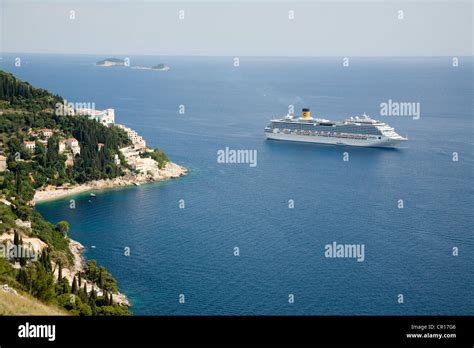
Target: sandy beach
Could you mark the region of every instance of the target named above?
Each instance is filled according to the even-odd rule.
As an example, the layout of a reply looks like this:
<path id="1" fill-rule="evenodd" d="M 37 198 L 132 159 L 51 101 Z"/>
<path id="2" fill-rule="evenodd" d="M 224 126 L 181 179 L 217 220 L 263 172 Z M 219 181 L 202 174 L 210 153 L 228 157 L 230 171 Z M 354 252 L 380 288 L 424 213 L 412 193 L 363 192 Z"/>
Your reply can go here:
<path id="1" fill-rule="evenodd" d="M 122 177 L 106 180 L 91 181 L 81 185 L 59 187 L 53 186 L 48 186 L 40 190 L 37 190 L 31 203 L 34 205 L 35 203 L 54 200 L 81 193 L 95 190 L 99 190 L 141 184 L 156 182 L 181 177 L 187 174 L 187 169 L 172 162 L 168 162 L 164 169 L 157 169 L 146 174 L 128 174 Z"/>

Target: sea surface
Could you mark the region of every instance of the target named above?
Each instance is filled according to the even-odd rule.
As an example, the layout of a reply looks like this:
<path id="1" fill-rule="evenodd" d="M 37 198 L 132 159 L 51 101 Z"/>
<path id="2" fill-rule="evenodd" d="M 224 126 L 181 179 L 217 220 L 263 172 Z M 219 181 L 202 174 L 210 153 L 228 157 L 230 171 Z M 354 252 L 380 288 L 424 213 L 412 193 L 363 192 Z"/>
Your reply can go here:
<path id="1" fill-rule="evenodd" d="M 474 251 L 473 58 L 460 57 L 459 66 L 453 68 L 451 58 L 351 58 L 349 67 L 342 67 L 342 58 L 240 58 L 240 66 L 235 67 L 233 57 L 130 57 L 132 65 L 149 66 L 164 62 L 172 68 L 169 72 L 97 67 L 93 64 L 106 56 L 88 56 L 3 54 L 2 68 L 38 87 L 45 88 L 73 102 L 94 102 L 97 109 L 115 108 L 117 121 L 137 130 L 151 146 L 164 150 L 173 161 L 189 168 L 189 176 L 162 183 L 98 192 L 94 199 L 87 194 L 76 196 L 76 209 L 69 209 L 69 198 L 37 205 L 37 209 L 51 222 L 67 219 L 71 225 L 70 236 L 86 246 L 85 258 L 97 260 L 117 278 L 121 290 L 129 296 L 135 315 L 474 315 Z M 297 112 L 303 107 L 310 107 L 314 116 L 337 120 L 364 113 L 388 123 L 410 140 L 399 149 L 358 148 L 266 141 L 262 130 L 273 116 L 286 114 L 291 103 Z M 421 118 L 380 116 L 380 104 L 389 100 L 420 103 Z M 224 148 L 257 150 L 257 165 L 218 163 L 217 152 Z M 351 258 L 325 258 L 325 245 L 334 243 L 364 245 L 364 262 Z M 14 67 L 14 57 L 21 57 L 21 67 Z M 179 303 L 179 295 L 184 294 L 185 303 Z M 130 248 L 130 256 L 123 255 L 126 247 Z M 289 303 L 289 294 L 294 294 L 294 303 Z M 344 152 L 348 152 L 349 160 L 343 161 Z"/>

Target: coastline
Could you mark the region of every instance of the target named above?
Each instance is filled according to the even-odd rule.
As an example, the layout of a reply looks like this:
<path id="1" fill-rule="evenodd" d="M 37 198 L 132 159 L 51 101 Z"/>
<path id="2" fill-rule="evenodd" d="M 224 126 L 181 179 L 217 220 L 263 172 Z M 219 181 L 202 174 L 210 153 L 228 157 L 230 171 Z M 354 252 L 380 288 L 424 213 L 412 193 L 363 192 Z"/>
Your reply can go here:
<path id="1" fill-rule="evenodd" d="M 139 174 L 129 173 L 122 177 L 112 179 L 92 181 L 82 184 L 72 186 L 62 187 L 49 186 L 41 190 L 36 190 L 35 195 L 31 202 L 32 206 L 39 202 L 45 202 L 60 199 L 69 196 L 95 190 L 100 190 L 121 187 L 127 187 L 132 185 L 152 183 L 181 177 L 187 175 L 187 168 L 168 161 L 164 169 L 159 169 L 147 174 Z M 74 258 L 73 264 L 69 267 L 62 269 L 63 277 L 67 278 L 70 283 L 77 273 L 84 271 L 85 259 L 83 255 L 85 248 L 80 242 L 69 238 L 69 248 Z M 130 303 L 125 294 L 119 292 L 112 294 L 114 303 L 130 307 Z M 84 279 L 83 282 L 86 283 L 87 290 L 90 291 L 94 288 L 98 295 L 102 297 L 102 290 L 94 284 Z M 57 276 L 58 269 L 53 273 Z"/>
<path id="2" fill-rule="evenodd" d="M 72 186 L 66 186 L 62 187 L 50 186 L 40 190 L 36 190 L 33 200 L 31 202 L 32 205 L 41 202 L 51 201 L 78 194 L 95 190 L 101 190 L 111 188 L 124 187 L 134 185 L 138 185 L 157 182 L 181 177 L 187 175 L 187 169 L 172 162 L 168 162 L 164 169 L 158 170 L 152 173 L 146 174 L 133 174 L 129 173 L 122 177 L 118 177 L 113 179 L 108 179 L 98 180 Z"/>
<path id="3" fill-rule="evenodd" d="M 62 275 L 71 283 L 74 277 L 78 272 L 84 272 L 85 259 L 83 255 L 85 248 L 81 243 L 70 238 L 69 239 L 69 248 L 74 257 L 74 262 L 70 267 L 62 269 Z M 125 306 L 130 307 L 130 303 L 126 295 L 120 292 L 112 294 L 113 299 L 114 303 Z M 94 288 L 98 296 L 103 296 L 103 291 L 97 285 L 93 284 L 88 280 L 82 278 L 82 283 L 86 285 L 87 291 L 90 292 Z M 56 277 L 58 276 L 58 271 L 57 269 L 53 272 Z"/>

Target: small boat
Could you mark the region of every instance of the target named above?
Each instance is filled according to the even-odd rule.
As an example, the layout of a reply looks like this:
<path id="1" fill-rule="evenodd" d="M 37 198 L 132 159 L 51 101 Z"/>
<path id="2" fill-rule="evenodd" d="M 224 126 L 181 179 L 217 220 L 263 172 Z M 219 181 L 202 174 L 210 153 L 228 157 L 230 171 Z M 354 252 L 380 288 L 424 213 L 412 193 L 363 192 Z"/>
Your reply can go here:
<path id="1" fill-rule="evenodd" d="M 91 198 L 92 197 L 96 197 L 96 194 L 92 193 L 90 193 Z"/>
<path id="2" fill-rule="evenodd" d="M 95 249 L 97 247 L 94 245 L 92 245 L 91 248 Z"/>
<path id="3" fill-rule="evenodd" d="M 140 183 L 136 182 L 134 182 L 135 187 L 136 186 L 140 186 Z"/>

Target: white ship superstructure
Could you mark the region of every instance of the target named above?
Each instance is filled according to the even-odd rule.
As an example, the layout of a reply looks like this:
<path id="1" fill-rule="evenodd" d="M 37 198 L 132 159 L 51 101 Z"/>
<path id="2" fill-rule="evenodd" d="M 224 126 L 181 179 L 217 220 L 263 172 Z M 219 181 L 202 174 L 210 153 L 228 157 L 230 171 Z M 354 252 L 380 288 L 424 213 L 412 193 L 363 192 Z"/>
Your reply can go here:
<path id="1" fill-rule="evenodd" d="M 395 132 L 394 128 L 383 122 L 372 119 L 366 115 L 351 117 L 342 121 L 332 121 L 325 119 L 311 117 L 310 110 L 305 108 L 302 111 L 301 117 L 294 118 L 291 114 L 279 119 L 272 119 L 270 124 L 264 129 L 267 139 L 302 142 L 308 142 L 326 144 L 354 146 L 379 147 L 394 147 L 407 139 Z"/>

